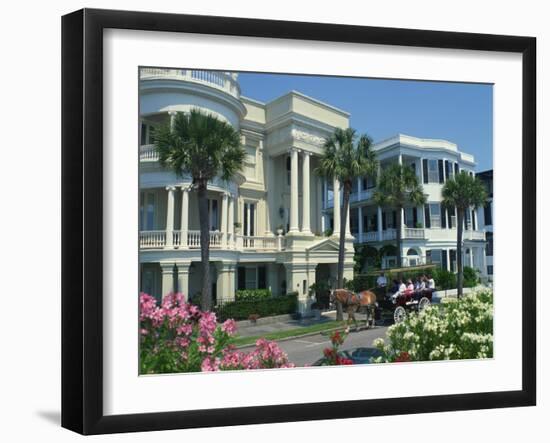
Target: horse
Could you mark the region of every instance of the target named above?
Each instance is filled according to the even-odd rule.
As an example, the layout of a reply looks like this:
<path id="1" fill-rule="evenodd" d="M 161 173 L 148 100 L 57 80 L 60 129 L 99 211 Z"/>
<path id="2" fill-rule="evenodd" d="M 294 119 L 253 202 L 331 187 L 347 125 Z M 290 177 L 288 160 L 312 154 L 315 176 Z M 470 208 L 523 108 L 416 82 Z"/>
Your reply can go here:
<path id="1" fill-rule="evenodd" d="M 352 319 L 357 330 L 357 321 L 355 317 L 355 312 L 360 308 L 365 307 L 367 312 L 367 318 L 366 322 L 369 327 L 369 317 L 371 320 L 371 324 L 374 325 L 375 310 L 376 302 L 376 294 L 369 290 L 362 291 L 357 294 L 347 289 L 332 289 L 330 292 L 330 302 L 332 303 L 339 302 L 344 310 L 347 312 L 348 316 L 347 324 L 349 325 Z"/>

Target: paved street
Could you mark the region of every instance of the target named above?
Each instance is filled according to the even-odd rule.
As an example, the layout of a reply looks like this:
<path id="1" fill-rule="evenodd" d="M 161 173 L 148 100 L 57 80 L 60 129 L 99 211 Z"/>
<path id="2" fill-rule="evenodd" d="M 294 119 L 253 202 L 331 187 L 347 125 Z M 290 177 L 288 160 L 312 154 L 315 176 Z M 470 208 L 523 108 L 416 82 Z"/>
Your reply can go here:
<path id="1" fill-rule="evenodd" d="M 301 337 L 295 339 L 279 342 L 279 346 L 288 354 L 289 360 L 298 366 L 311 365 L 317 360 L 322 357 L 323 349 L 331 345 L 327 335 L 318 334 L 313 336 Z M 351 331 L 340 350 L 346 350 L 358 347 L 372 347 L 372 343 L 374 339 L 385 336 L 387 328 L 387 326 L 377 326 L 373 329 L 356 332 Z M 251 351 L 253 347 L 242 348 L 245 351 Z"/>

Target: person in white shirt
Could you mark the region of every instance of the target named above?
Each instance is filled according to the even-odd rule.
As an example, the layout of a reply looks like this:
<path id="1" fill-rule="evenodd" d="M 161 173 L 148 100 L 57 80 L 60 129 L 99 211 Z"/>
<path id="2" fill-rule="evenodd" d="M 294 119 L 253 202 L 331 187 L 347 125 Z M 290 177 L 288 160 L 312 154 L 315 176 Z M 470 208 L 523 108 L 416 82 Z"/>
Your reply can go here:
<path id="1" fill-rule="evenodd" d="M 427 280 L 427 285 L 428 289 L 435 289 L 435 282 L 431 275 L 428 275 Z"/>
<path id="2" fill-rule="evenodd" d="M 384 274 L 384 272 L 381 272 L 376 281 L 377 287 L 384 288 L 387 286 L 387 280 Z"/>
<path id="3" fill-rule="evenodd" d="M 399 280 L 398 283 L 398 290 L 392 296 L 393 301 L 400 295 L 404 294 L 407 289 L 406 285 L 405 284 L 402 280 Z"/>

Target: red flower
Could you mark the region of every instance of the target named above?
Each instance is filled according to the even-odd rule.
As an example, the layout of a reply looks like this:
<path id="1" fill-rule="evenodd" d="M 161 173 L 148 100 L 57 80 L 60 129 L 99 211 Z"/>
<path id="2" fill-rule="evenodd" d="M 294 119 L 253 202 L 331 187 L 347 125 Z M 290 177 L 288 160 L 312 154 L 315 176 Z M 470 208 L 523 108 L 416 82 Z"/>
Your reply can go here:
<path id="1" fill-rule="evenodd" d="M 404 351 L 403 351 L 396 357 L 395 362 L 408 362 L 412 361 L 412 360 L 408 352 Z"/>

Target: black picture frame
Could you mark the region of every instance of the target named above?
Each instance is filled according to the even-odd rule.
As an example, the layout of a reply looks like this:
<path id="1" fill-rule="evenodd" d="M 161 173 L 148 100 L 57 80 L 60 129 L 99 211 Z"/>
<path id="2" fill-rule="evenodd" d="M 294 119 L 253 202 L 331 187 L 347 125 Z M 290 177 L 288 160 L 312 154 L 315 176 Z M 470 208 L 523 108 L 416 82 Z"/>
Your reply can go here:
<path id="1" fill-rule="evenodd" d="M 64 16 L 62 24 L 62 426 L 83 434 L 94 434 L 312 420 L 524 406 L 536 405 L 536 103 L 536 38 L 357 26 L 157 13 L 83 9 Z M 506 52 L 522 54 L 523 77 L 522 118 L 522 151 L 523 239 L 522 294 L 518 304 L 522 319 L 522 390 L 512 391 L 298 404 L 291 404 L 107 416 L 103 414 L 102 262 L 103 125 L 102 120 L 103 31 L 108 28 L 342 42 Z"/>

